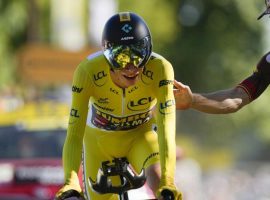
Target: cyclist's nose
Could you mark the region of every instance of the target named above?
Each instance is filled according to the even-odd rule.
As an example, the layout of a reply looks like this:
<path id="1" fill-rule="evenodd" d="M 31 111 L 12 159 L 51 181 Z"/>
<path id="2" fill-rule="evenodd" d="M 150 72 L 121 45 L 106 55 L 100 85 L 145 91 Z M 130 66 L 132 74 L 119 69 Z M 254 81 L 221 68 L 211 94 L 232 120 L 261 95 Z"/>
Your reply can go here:
<path id="1" fill-rule="evenodd" d="M 138 68 L 132 64 L 127 64 L 127 65 L 124 69 L 131 72 L 137 72 L 138 70 Z"/>

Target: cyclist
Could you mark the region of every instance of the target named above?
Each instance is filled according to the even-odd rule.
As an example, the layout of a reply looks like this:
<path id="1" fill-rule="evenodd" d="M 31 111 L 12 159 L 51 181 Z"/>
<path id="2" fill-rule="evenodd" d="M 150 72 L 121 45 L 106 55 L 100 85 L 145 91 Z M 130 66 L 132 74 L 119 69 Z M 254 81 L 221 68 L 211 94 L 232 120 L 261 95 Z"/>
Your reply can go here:
<path id="1" fill-rule="evenodd" d="M 162 199 L 161 192 L 165 190 L 174 196 L 178 200 L 182 199 L 181 194 L 177 189 L 174 183 L 174 176 L 176 160 L 175 129 L 175 105 L 173 93 L 173 86 L 174 74 L 172 66 L 166 59 L 152 51 L 152 44 L 151 35 L 147 25 L 141 17 L 134 13 L 122 12 L 113 16 L 106 22 L 102 36 L 102 45 L 103 51 L 92 54 L 78 65 L 74 74 L 72 90 L 72 105 L 70 113 L 67 135 L 63 149 L 63 164 L 65 176 L 65 184 L 56 195 L 56 199 L 64 199 L 69 197 L 82 195 L 82 191 L 78 178 L 78 172 L 82 160 L 84 181 L 84 195 L 85 199 L 105 200 L 118 199 L 116 194 L 98 194 L 92 191 L 87 183 L 90 176 L 94 181 L 102 162 L 120 157 L 126 157 L 137 173 L 144 167 L 147 178 L 147 183 L 156 195 L 158 199 Z M 112 181 L 116 183 L 119 181 L 113 178 Z"/>
<path id="2" fill-rule="evenodd" d="M 245 79 L 235 87 L 210 93 L 203 94 L 197 93 L 192 93 L 189 87 L 177 81 L 173 82 L 176 88 L 174 92 L 176 103 L 176 108 L 180 110 L 191 108 L 195 109 L 199 111 L 214 114 L 221 114 L 232 113 L 237 111 L 257 98 L 263 93 L 268 86 L 270 82 L 270 52 L 268 52 L 259 61 L 253 74 Z"/>

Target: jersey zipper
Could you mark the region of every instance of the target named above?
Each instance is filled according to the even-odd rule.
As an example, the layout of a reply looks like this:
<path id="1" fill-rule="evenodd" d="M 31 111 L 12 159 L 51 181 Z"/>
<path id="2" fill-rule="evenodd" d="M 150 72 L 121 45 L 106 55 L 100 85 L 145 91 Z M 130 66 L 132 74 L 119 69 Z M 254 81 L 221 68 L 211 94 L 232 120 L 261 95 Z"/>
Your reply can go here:
<path id="1" fill-rule="evenodd" d="M 126 114 L 125 113 L 125 88 L 121 89 L 123 90 L 122 103 L 122 115 Z"/>

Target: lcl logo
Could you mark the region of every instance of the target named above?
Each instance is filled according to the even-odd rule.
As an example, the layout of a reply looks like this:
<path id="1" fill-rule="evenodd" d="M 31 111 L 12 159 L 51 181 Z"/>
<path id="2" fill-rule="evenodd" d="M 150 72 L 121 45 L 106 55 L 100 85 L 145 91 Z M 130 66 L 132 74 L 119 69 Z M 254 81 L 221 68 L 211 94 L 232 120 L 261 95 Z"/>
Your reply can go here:
<path id="1" fill-rule="evenodd" d="M 80 117 L 78 113 L 78 110 L 72 108 L 70 112 L 70 116 L 78 118 Z"/>
<path id="2" fill-rule="evenodd" d="M 144 71 L 143 69 L 143 73 L 144 75 L 152 80 L 153 80 L 153 72 L 149 70 L 145 69 Z"/>
<path id="3" fill-rule="evenodd" d="M 108 75 L 104 72 L 106 71 L 101 71 L 93 75 L 94 83 L 94 84 L 99 87 L 103 86 L 106 82 L 106 79 L 103 79 Z"/>
<path id="4" fill-rule="evenodd" d="M 173 109 L 168 109 L 171 107 L 175 105 L 175 101 L 171 99 L 172 100 L 167 100 L 166 102 L 162 103 L 160 103 L 160 107 L 159 110 L 161 114 L 169 114 L 173 112 L 175 110 Z"/>
<path id="5" fill-rule="evenodd" d="M 106 75 L 104 71 L 100 71 L 102 72 L 98 72 L 98 73 L 94 75 L 94 80 L 97 81 L 107 76 L 107 73 Z"/>
<path id="6" fill-rule="evenodd" d="M 137 111 L 146 109 L 148 107 L 149 103 L 153 101 L 154 99 L 150 96 L 151 97 L 146 97 L 142 98 L 137 101 L 133 101 L 133 100 L 129 102 L 127 106 L 128 106 L 128 109 Z"/>

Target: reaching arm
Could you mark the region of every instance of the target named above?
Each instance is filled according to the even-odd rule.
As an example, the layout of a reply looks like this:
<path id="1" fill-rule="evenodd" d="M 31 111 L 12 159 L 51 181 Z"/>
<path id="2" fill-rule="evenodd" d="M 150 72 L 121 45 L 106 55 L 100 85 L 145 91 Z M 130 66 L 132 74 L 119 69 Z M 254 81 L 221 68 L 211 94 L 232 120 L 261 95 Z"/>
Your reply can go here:
<path id="1" fill-rule="evenodd" d="M 263 56 L 258 63 L 255 70 L 253 74 L 245 79 L 239 84 L 234 88 L 223 90 L 217 91 L 212 93 L 202 94 L 196 93 L 192 93 L 189 87 L 179 82 L 175 81 L 174 84 L 176 88 L 174 91 L 174 93 L 176 104 L 176 109 L 181 110 L 191 108 L 195 109 L 199 111 L 214 114 L 223 114 L 232 113 L 237 111 L 246 105 L 260 96 L 265 90 L 268 86 L 270 82 L 270 54 L 269 52 Z"/>
<path id="2" fill-rule="evenodd" d="M 221 114 L 232 113 L 237 111 L 244 106 L 250 102 L 249 96 L 245 90 L 241 87 L 237 87 L 225 90 L 222 90 L 211 93 L 199 94 L 201 93 L 192 93 L 189 87 L 175 80 L 174 85 L 177 89 L 174 89 L 174 93 L 176 104 L 176 108 L 179 110 L 184 110 L 190 108 L 192 108 L 202 112 L 214 114 Z"/>
<path id="3" fill-rule="evenodd" d="M 202 112 L 213 114 L 223 114 L 232 113 L 237 111 L 244 106 L 250 102 L 249 96 L 248 95 L 242 88 L 236 87 L 237 88 L 228 89 L 206 94 L 198 94 L 194 93 L 193 96 L 193 101 L 191 107 L 192 108 Z"/>

